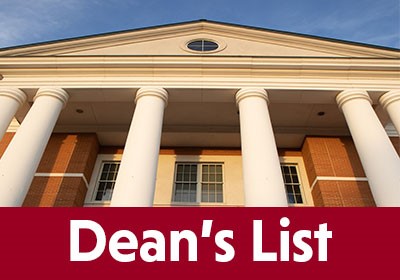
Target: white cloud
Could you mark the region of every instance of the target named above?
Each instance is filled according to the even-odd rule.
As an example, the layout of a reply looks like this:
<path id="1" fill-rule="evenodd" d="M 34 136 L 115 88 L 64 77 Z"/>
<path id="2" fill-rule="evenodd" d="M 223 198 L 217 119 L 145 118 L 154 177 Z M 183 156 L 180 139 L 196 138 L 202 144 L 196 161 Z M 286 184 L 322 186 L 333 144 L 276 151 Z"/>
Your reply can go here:
<path id="1" fill-rule="evenodd" d="M 323 36 L 359 42 L 381 45 L 390 45 L 400 47 L 400 3 L 396 1 L 369 2 L 360 2 L 354 1 L 354 3 L 349 5 L 348 10 L 340 9 L 333 9 L 329 11 L 318 11 L 311 15 L 302 15 L 294 12 L 293 19 L 288 25 L 292 26 L 298 32 Z"/>
<path id="2" fill-rule="evenodd" d="M 67 28 L 73 21 L 73 17 L 67 17 L 68 14 L 79 16 L 81 4 L 85 1 L 71 0 L 38 0 L 34 1 L 18 0 L 0 0 L 0 7 L 2 7 L 0 11 L 0 47 L 10 46 L 43 40 L 43 38 L 50 38 L 52 34 L 61 29 Z"/>

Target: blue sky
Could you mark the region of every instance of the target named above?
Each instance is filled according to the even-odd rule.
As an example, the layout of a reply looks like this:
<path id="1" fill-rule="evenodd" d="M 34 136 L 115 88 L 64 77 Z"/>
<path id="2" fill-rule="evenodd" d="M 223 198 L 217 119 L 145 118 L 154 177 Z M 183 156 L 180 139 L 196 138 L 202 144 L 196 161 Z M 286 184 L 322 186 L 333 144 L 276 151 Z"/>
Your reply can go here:
<path id="1" fill-rule="evenodd" d="M 400 48 L 400 0 L 246 0 L 240 1 L 216 0 L 63 0 L 0 0 L 0 48 L 5 47 L 115 31 L 201 19 L 205 19 L 268 28 L 372 44 L 390 47 Z"/>

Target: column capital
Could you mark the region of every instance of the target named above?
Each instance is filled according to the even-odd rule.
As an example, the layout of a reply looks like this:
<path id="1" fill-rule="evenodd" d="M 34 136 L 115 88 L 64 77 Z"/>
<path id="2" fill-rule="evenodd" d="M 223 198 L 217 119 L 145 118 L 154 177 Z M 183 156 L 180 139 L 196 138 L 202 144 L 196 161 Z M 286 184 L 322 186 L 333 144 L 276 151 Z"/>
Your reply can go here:
<path id="1" fill-rule="evenodd" d="M 395 89 L 397 90 L 392 90 L 382 95 L 379 99 L 380 104 L 382 105 L 385 110 L 389 104 L 396 101 L 400 101 L 400 89 Z"/>
<path id="2" fill-rule="evenodd" d="M 17 88 L 0 88 L 0 96 L 6 96 L 11 98 L 15 100 L 20 103 L 21 106 L 26 100 L 27 99 L 27 95 L 21 90 Z"/>
<path id="3" fill-rule="evenodd" d="M 370 97 L 367 92 L 367 91 L 359 89 L 349 89 L 343 91 L 336 96 L 336 101 L 340 109 L 342 110 L 342 106 L 346 103 L 351 100 L 358 99 L 362 99 L 367 100 L 371 105 L 372 103 L 372 101 Z"/>
<path id="4" fill-rule="evenodd" d="M 140 98 L 146 96 L 154 96 L 160 98 L 164 101 L 165 106 L 167 105 L 168 101 L 168 93 L 164 88 L 158 87 L 143 87 L 139 89 L 136 94 L 135 103 L 137 103 Z"/>
<path id="5" fill-rule="evenodd" d="M 269 104 L 269 100 L 268 93 L 265 89 L 261 88 L 251 87 L 247 87 L 249 88 L 243 88 L 238 91 L 235 96 L 237 105 L 244 99 L 248 97 L 259 97 L 263 99 Z"/>
<path id="6" fill-rule="evenodd" d="M 55 87 L 41 87 L 43 88 L 39 88 L 33 100 L 35 101 L 38 98 L 42 96 L 48 96 L 53 97 L 59 100 L 63 103 L 63 106 L 64 108 L 69 98 L 69 95 L 64 89 Z"/>

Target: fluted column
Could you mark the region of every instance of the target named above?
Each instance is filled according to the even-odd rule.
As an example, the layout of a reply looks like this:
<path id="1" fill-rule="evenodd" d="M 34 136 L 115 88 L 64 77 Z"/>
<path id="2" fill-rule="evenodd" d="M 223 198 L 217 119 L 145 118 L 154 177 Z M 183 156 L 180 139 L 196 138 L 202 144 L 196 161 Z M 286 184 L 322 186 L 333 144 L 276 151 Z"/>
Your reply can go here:
<path id="1" fill-rule="evenodd" d="M 400 206 L 400 159 L 372 107 L 372 102 L 367 92 L 362 90 L 353 89 L 351 90 L 346 90 L 337 95 L 336 100 L 340 109 L 342 110 L 351 133 L 354 142 L 359 155 L 377 206 Z"/>
<path id="2" fill-rule="evenodd" d="M 0 206 L 21 206 L 33 179 L 35 173 L 54 127 L 61 111 L 70 96 L 62 89 L 58 88 L 40 88 L 35 96 L 33 106 L 29 111 L 14 137 L 0 160 Z"/>
<path id="3" fill-rule="evenodd" d="M 0 141 L 5 133 L 12 120 L 20 106 L 24 103 L 27 97 L 25 93 L 19 89 L 15 88 L 0 88 Z"/>
<path id="4" fill-rule="evenodd" d="M 400 90 L 393 90 L 384 94 L 380 97 L 379 101 L 383 107 L 388 113 L 392 122 L 394 125 L 399 135 L 400 135 Z"/>
<path id="5" fill-rule="evenodd" d="M 245 206 L 287 206 L 287 201 L 285 189 L 280 166 L 280 163 L 268 109 L 268 103 L 269 101 L 267 92 L 261 88 L 243 88 L 236 93 L 236 102 L 239 108 L 240 118 L 241 147 L 242 151 L 243 173 L 245 196 Z"/>
<path id="6" fill-rule="evenodd" d="M 111 206 L 152 206 L 154 197 L 157 170 L 162 128 L 164 110 L 167 104 L 168 98 L 168 92 L 162 88 L 150 87 L 145 87 L 138 90 L 136 97 L 136 106 L 131 124 L 126 142 L 122 159 L 115 185 L 111 202 Z"/>

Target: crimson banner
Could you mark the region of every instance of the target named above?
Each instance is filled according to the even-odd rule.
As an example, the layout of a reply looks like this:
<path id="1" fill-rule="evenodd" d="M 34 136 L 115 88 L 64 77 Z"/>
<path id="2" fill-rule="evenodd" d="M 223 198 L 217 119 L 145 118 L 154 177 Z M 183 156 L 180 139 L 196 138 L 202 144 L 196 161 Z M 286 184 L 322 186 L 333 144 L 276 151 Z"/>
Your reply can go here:
<path id="1" fill-rule="evenodd" d="M 1 279 L 124 279 L 153 279 L 159 278 L 176 279 L 227 278 L 268 279 L 362 279 L 390 279 L 398 277 L 400 242 L 399 208 L 182 208 L 1 208 L 0 212 L 2 217 L 0 259 Z"/>

